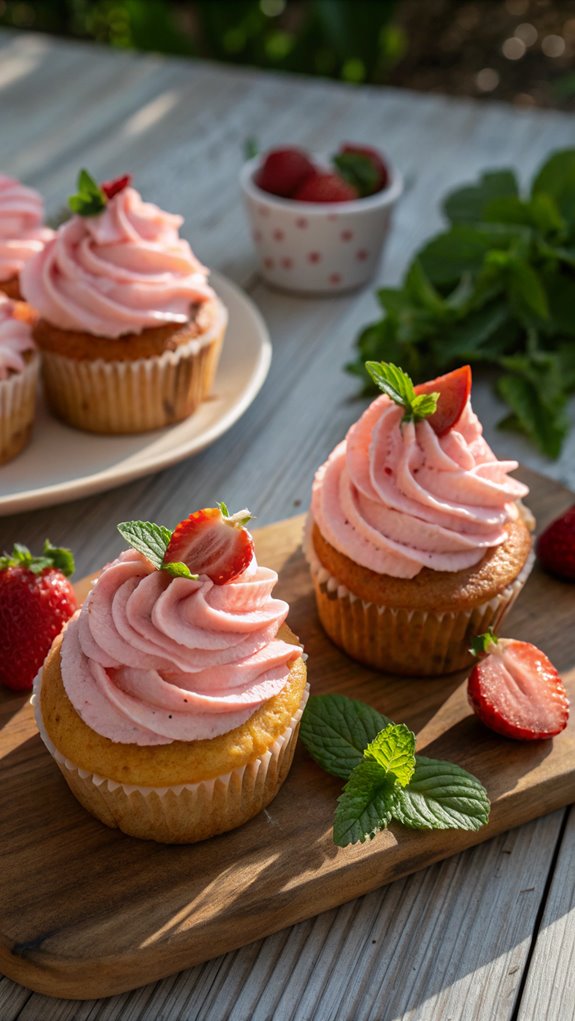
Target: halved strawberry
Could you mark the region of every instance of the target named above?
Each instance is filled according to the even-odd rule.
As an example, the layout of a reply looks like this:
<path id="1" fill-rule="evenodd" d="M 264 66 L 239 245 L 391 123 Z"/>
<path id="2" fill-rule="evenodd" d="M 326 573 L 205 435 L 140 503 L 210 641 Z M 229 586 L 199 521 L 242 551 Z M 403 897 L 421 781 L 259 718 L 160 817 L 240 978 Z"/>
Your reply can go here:
<path id="1" fill-rule="evenodd" d="M 565 580 L 575 581 L 575 504 L 565 513 L 551 523 L 543 532 L 537 541 L 536 550 L 539 561 L 546 570 Z"/>
<path id="2" fill-rule="evenodd" d="M 230 516 L 224 503 L 215 508 L 206 508 L 195 512 L 177 525 L 168 544 L 162 565 L 175 562 L 184 563 L 194 575 L 207 575 L 217 586 L 233 580 L 243 573 L 249 565 L 254 555 L 254 545 L 252 537 L 244 526 L 251 518 L 250 511 L 244 510 Z"/>
<path id="3" fill-rule="evenodd" d="M 110 181 L 104 182 L 100 186 L 109 201 L 110 200 L 125 188 L 131 185 L 133 175 L 127 174 Z"/>
<path id="4" fill-rule="evenodd" d="M 445 435 L 460 419 L 470 394 L 472 378 L 470 366 L 466 365 L 430 381 L 415 386 L 415 394 L 428 394 L 434 392 L 440 392 L 436 410 L 426 418 L 439 437 Z"/>
<path id="5" fill-rule="evenodd" d="M 498 639 L 490 632 L 475 640 L 472 651 L 483 656 L 475 666 L 468 679 L 467 691 L 469 703 L 480 720 L 491 729 L 506 737 L 521 740 L 538 740 L 554 736 L 566 727 L 569 715 L 569 700 L 561 678 L 550 660 L 535 646 L 529 643 L 510 639 Z"/>

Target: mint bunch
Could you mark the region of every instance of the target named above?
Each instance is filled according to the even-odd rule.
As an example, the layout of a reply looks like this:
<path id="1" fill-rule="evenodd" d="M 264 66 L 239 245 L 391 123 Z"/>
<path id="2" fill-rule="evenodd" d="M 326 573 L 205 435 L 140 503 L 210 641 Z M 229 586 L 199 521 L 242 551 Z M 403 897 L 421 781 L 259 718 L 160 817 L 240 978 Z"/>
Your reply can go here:
<path id="1" fill-rule="evenodd" d="M 403 724 L 396 724 L 365 703 L 338 694 L 310 697 L 302 718 L 300 735 L 305 746 L 312 756 L 326 771 L 347 781 L 338 802 L 334 822 L 333 838 L 338 847 L 371 839 L 393 820 L 415 829 L 450 829 L 477 830 L 489 820 L 490 803 L 485 789 L 474 776 L 453 763 L 415 755 L 415 735 Z"/>
<path id="2" fill-rule="evenodd" d="M 117 529 L 130 546 L 145 556 L 156 569 L 165 571 L 175 577 L 183 577 L 197 581 L 200 575 L 192 573 L 187 565 L 179 561 L 166 561 L 166 552 L 173 533 L 168 527 L 145 521 L 136 520 L 117 524 Z"/>
<path id="3" fill-rule="evenodd" d="M 414 257 L 401 286 L 377 291 L 384 316 L 364 329 L 357 340 L 358 356 L 346 369 L 362 378 L 368 392 L 374 392 L 373 382 L 365 370 L 364 362 L 384 360 L 404 365 L 411 376 L 422 381 L 463 363 L 479 363 L 497 369 L 496 388 L 510 410 L 498 426 L 521 431 L 549 457 L 558 457 L 568 430 L 566 407 L 568 395 L 575 391 L 575 308 L 572 297 L 575 280 L 575 148 L 554 153 L 539 170 L 526 193 L 521 194 L 514 171 L 505 169 L 483 173 L 477 183 L 460 188 L 448 195 L 442 206 L 450 227 L 424 245 Z"/>
<path id="4" fill-rule="evenodd" d="M 400 368 L 392 363 L 368 361 L 365 366 L 368 373 L 377 387 L 392 400 L 406 410 L 401 421 L 410 421 L 417 422 L 422 420 L 435 412 L 440 394 L 436 392 L 428 394 L 416 394 L 411 378 Z"/>

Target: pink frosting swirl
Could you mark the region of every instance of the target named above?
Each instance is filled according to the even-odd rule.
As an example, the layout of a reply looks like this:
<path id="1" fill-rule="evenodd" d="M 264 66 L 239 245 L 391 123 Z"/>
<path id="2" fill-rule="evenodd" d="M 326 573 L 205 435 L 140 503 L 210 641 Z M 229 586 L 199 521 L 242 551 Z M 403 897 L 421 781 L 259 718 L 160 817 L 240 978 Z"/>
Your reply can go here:
<path id="1" fill-rule="evenodd" d="M 482 428 L 468 401 L 459 423 L 441 438 L 427 421 L 402 423 L 403 409 L 383 395 L 374 401 L 317 473 L 313 484 L 312 515 L 324 537 L 333 547 L 357 563 L 379 573 L 401 578 L 413 578 L 424 566 L 439 571 L 457 571 L 478 564 L 487 549 L 504 542 L 506 522 L 517 515 L 515 501 L 528 493 L 527 487 L 507 475 L 518 466 L 516 461 L 498 461 L 482 436 Z"/>
<path id="2" fill-rule="evenodd" d="M 6 281 L 19 274 L 30 258 L 41 251 L 44 246 L 54 235 L 53 231 L 43 225 L 44 213 L 43 200 L 38 192 L 22 184 L 18 180 L 4 175 L 0 175 L 0 281 Z"/>
<path id="3" fill-rule="evenodd" d="M 94 731 L 116 742 L 153 745 L 212 738 L 240 726 L 267 700 L 280 692 L 287 682 L 291 664 L 302 650 L 275 637 L 288 612 L 287 603 L 270 597 L 278 574 L 253 560 L 247 570 L 234 581 L 218 587 L 204 575 L 198 581 L 171 577 L 165 572 L 156 570 L 142 554 L 129 550 L 104 569 L 79 613 L 67 624 L 62 645 L 62 677 L 67 694 L 80 716 Z"/>
<path id="4" fill-rule="evenodd" d="M 93 335 L 114 338 L 151 327 L 188 322 L 191 306 L 214 296 L 207 282 L 207 270 L 194 256 L 188 242 L 179 237 L 178 230 L 183 221 L 182 217 L 164 212 L 154 205 L 143 201 L 135 189 L 128 187 L 109 200 L 103 212 L 95 216 L 74 216 L 60 227 L 54 239 L 26 266 L 21 278 L 22 293 L 46 321 L 62 329 L 87 332 Z"/>
<path id="5" fill-rule="evenodd" d="M 25 352 L 35 350 L 35 346 L 30 325 L 16 318 L 14 314 L 15 307 L 14 303 L 4 296 L 0 294 L 0 380 L 6 380 L 11 374 L 22 372 L 27 364 L 22 356 Z"/>

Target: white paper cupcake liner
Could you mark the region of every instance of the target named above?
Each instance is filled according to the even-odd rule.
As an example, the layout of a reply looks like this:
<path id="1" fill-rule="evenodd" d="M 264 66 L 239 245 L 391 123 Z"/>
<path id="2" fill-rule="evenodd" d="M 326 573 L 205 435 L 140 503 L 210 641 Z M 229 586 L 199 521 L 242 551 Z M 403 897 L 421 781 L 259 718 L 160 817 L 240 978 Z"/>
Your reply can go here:
<path id="1" fill-rule="evenodd" d="M 204 334 L 158 356 L 127 361 L 79 360 L 48 351 L 43 352 L 43 379 L 48 402 L 56 415 L 74 427 L 93 432 L 109 434 L 137 433 L 164 427 L 189 417 L 209 394 L 213 384 L 227 322 L 227 309 L 218 301 L 216 321 Z"/>
<path id="2" fill-rule="evenodd" d="M 307 684 L 299 707 L 282 734 L 278 737 L 265 754 L 246 764 L 209 780 L 170 786 L 150 787 L 122 784 L 78 767 L 55 748 L 46 731 L 40 709 L 41 672 L 35 682 L 32 702 L 40 735 L 47 749 L 56 762 L 73 794 L 88 811 L 111 828 L 118 828 L 128 835 L 165 843 L 192 843 L 239 826 L 261 811 L 274 798 L 289 772 L 296 744 L 300 721 L 310 691 Z"/>
<path id="3" fill-rule="evenodd" d="M 309 515 L 304 536 L 304 552 L 310 566 L 320 621 L 331 640 L 348 654 L 366 665 L 391 673 L 419 676 L 434 676 L 462 669 L 474 660 L 469 648 L 472 638 L 492 627 L 496 630 L 522 589 L 532 569 L 535 558 L 532 552 L 515 580 L 494 597 L 467 610 L 433 611 L 387 607 L 362 599 L 351 592 L 321 564 L 312 544 L 310 519 Z"/>
<path id="4" fill-rule="evenodd" d="M 39 357 L 35 352 L 32 358 L 25 366 L 22 372 L 12 374 L 6 380 L 0 380 L 0 464 L 7 462 L 17 455 L 27 444 L 31 436 L 35 412 L 37 385 L 40 363 Z"/>

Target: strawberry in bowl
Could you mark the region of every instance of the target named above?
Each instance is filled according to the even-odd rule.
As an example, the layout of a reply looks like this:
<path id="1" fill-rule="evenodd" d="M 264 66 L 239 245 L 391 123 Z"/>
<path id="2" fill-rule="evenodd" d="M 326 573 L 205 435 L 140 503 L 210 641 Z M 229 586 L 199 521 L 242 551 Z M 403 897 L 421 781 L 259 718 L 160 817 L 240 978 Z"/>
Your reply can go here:
<path id="1" fill-rule="evenodd" d="M 389 226 L 391 211 L 404 188 L 401 176 L 388 159 L 372 147 L 345 142 L 330 156 L 311 154 L 298 147 L 284 146 L 255 157 L 245 164 L 241 173 L 241 188 L 262 275 L 270 283 L 283 289 L 300 293 L 333 294 L 355 289 L 367 283 L 375 273 Z"/>

